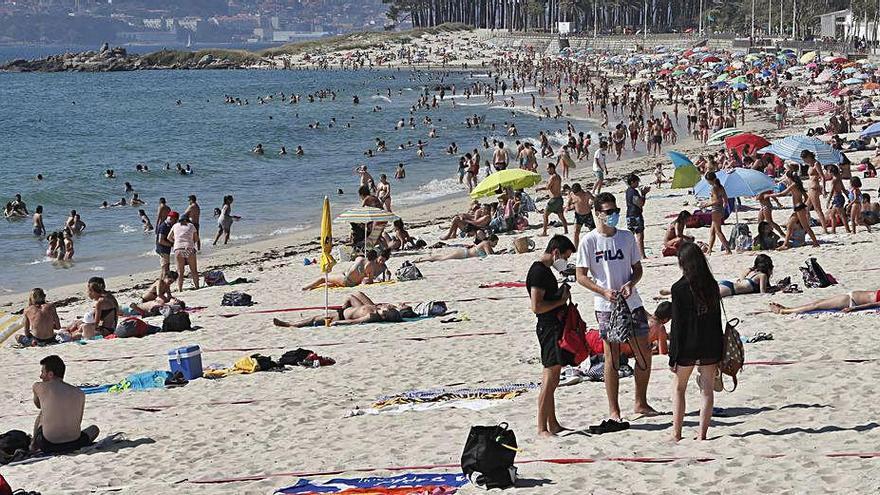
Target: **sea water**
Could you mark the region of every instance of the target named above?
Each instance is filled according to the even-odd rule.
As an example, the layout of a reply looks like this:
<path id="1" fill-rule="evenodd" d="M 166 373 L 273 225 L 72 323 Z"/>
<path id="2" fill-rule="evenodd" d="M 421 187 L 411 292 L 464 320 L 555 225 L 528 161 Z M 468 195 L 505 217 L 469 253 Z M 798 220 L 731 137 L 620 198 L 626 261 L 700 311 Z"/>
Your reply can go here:
<path id="1" fill-rule="evenodd" d="M 76 239 L 74 263 L 63 265 L 45 258 L 46 240 L 33 235 L 31 218 L 15 221 L 0 220 L 0 291 L 25 291 L 34 286 L 49 287 L 85 281 L 91 275 L 113 276 L 158 268 L 154 235 L 143 232 L 137 209 L 142 208 L 154 222 L 159 197 L 165 197 L 173 210 L 184 211 L 188 195 L 196 194 L 202 209 L 203 250 L 214 251 L 210 244 L 217 229 L 212 213 L 227 193 L 235 196 L 233 212 L 243 218 L 234 224 L 231 245 L 292 233 L 318 224 L 323 195 L 330 196 L 335 214 L 357 204 L 357 166 L 365 163 L 376 180 L 384 172 L 391 182 L 395 209 L 465 192 L 457 177 L 458 157 L 445 153 L 450 141 L 458 144 L 461 153 L 478 148 L 484 160 L 492 156 L 481 144 L 484 136 L 502 138 L 512 147 L 514 139 L 504 136 L 503 122 L 515 120 L 521 135 L 535 137 L 540 129 L 564 137 L 565 120 L 540 120 L 535 116 L 487 105 L 483 97 L 462 98 L 461 92 L 477 75 L 471 72 L 421 73 L 417 78 L 411 71 L 230 71 L 155 71 L 112 73 L 0 73 L 0 199 L 3 205 L 20 192 L 31 213 L 38 204 L 44 207 L 44 222 L 49 232 L 61 229 L 69 211 L 75 208 L 87 225 L 85 234 Z M 395 130 L 397 121 L 410 118 L 410 107 L 425 89 L 432 95 L 439 83 L 457 86 L 456 108 L 447 99 L 440 109 L 415 111 L 416 128 Z M 124 182 L 130 182 L 146 206 L 100 209 L 102 202 L 114 203 L 125 195 Z M 324 89 L 336 92 L 336 99 L 310 103 L 306 95 Z M 415 147 L 397 150 L 400 143 L 425 141 L 427 158 L 417 159 Z M 363 152 L 375 146 L 376 137 L 385 140 L 388 150 L 368 159 Z M 463 122 L 474 114 L 486 120 L 479 129 L 468 129 Z M 279 92 L 304 96 L 297 105 L 280 101 Z M 190 164 L 195 173 L 185 177 L 175 172 L 176 163 Z M 432 139 L 421 119 L 428 114 L 439 136 Z M 392 179 L 398 163 L 406 164 L 406 181 Z M 249 100 L 247 105 L 224 104 L 225 95 Z M 267 154 L 256 157 L 250 149 L 262 142 Z M 530 96 L 517 94 L 517 105 L 530 105 Z M 136 173 L 135 164 L 147 164 L 149 173 Z M 117 179 L 104 178 L 104 170 L 115 169 Z M 260 105 L 257 98 L 275 95 L 272 101 Z M 293 156 L 297 145 L 304 147 L 305 156 Z M 316 120 L 322 124 L 318 130 L 307 127 Z M 282 145 L 290 155 L 277 156 Z M 327 128 L 332 117 L 336 127 Z M 352 104 L 356 94 L 361 104 Z"/>

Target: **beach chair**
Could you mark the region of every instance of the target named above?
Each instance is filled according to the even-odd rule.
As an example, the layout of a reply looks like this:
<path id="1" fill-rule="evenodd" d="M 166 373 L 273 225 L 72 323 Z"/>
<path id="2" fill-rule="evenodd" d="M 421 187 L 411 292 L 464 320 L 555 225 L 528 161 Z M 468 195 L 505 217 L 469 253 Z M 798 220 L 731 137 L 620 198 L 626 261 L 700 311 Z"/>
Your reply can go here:
<path id="1" fill-rule="evenodd" d="M 22 328 L 23 328 L 23 316 L 0 312 L 0 345 Z"/>

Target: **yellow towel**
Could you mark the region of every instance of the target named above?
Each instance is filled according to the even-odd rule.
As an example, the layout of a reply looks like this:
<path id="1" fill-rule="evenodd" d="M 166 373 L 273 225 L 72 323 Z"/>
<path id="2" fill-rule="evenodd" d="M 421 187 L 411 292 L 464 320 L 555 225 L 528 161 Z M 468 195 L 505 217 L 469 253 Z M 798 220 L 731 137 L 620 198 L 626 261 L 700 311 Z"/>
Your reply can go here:
<path id="1" fill-rule="evenodd" d="M 203 377 L 208 378 L 222 378 L 234 374 L 250 374 L 259 370 L 258 362 L 252 357 L 247 356 L 240 359 L 234 363 L 233 367 L 220 369 L 207 369 L 203 370 Z"/>
<path id="2" fill-rule="evenodd" d="M 341 291 L 353 289 L 356 290 L 360 290 L 373 286 L 394 284 L 397 281 L 393 280 L 388 280 L 390 281 L 376 282 L 369 284 L 362 284 L 357 286 L 351 287 L 330 287 L 329 290 L 332 291 Z M 310 290 L 317 291 L 323 291 L 325 287 L 321 286 Z"/>
<path id="3" fill-rule="evenodd" d="M 8 314 L 10 313 L 0 312 L 0 344 L 1 344 L 23 327 L 23 317 L 18 315 Z"/>

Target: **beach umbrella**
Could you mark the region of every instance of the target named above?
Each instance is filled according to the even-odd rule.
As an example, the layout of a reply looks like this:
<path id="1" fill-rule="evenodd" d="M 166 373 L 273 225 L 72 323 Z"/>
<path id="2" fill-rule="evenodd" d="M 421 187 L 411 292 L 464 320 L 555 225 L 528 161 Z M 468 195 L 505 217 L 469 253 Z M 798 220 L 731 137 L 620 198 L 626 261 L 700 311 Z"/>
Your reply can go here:
<path id="1" fill-rule="evenodd" d="M 869 139 L 875 137 L 880 136 L 880 122 L 876 122 L 872 124 L 861 133 L 860 136 L 861 139 Z"/>
<path id="2" fill-rule="evenodd" d="M 693 166 L 693 163 L 688 157 L 681 153 L 676 151 L 667 151 L 667 155 L 672 161 L 675 168 L 677 168 L 688 165 Z"/>
<path id="3" fill-rule="evenodd" d="M 800 57 L 799 62 L 802 64 L 807 64 L 811 62 L 815 59 L 817 55 L 817 51 L 812 51 L 805 53 Z"/>
<path id="4" fill-rule="evenodd" d="M 675 168 L 671 187 L 675 189 L 692 188 L 700 179 L 700 171 L 692 164 Z"/>
<path id="5" fill-rule="evenodd" d="M 840 151 L 833 148 L 828 144 L 816 138 L 801 135 L 797 136 L 789 136 L 783 139 L 773 142 L 770 146 L 760 149 L 758 153 L 771 154 L 785 160 L 793 161 L 797 163 L 803 163 L 800 155 L 803 150 L 808 150 L 814 153 L 818 162 L 824 165 L 831 164 L 840 164 L 843 160 L 843 156 Z"/>
<path id="6" fill-rule="evenodd" d="M 542 180 L 539 174 L 522 169 L 506 169 L 492 174 L 479 183 L 470 194 L 471 198 L 489 197 L 495 195 L 498 188 L 502 188 L 509 187 L 513 189 L 522 189 L 536 185 Z"/>
<path id="7" fill-rule="evenodd" d="M 735 128 L 725 128 L 715 132 L 709 136 L 707 143 L 709 145 L 719 145 L 724 143 L 725 138 L 739 134 L 745 132 Z"/>
<path id="8" fill-rule="evenodd" d="M 643 78 L 635 78 L 629 81 L 630 86 L 631 85 L 636 85 L 643 84 L 647 82 L 647 80 Z"/>
<path id="9" fill-rule="evenodd" d="M 721 61 L 718 57 L 710 55 L 702 59 L 703 64 L 704 63 L 716 63 Z"/>
<path id="10" fill-rule="evenodd" d="M 843 84 L 848 85 L 862 84 L 864 82 L 862 79 L 854 78 L 848 78 L 843 81 Z"/>
<path id="11" fill-rule="evenodd" d="M 331 254 L 333 245 L 332 230 L 331 214 L 329 198 L 326 195 L 323 202 L 321 225 L 321 233 L 320 242 L 321 246 L 320 269 L 325 277 L 325 323 L 328 327 L 330 322 L 329 315 L 329 293 L 328 274 L 336 263 L 336 261 Z"/>
<path id="12" fill-rule="evenodd" d="M 844 74 L 851 74 L 856 72 L 858 70 L 854 67 L 850 66 L 851 67 L 844 68 L 841 72 Z"/>
<path id="13" fill-rule="evenodd" d="M 870 82 L 864 84 L 863 89 L 868 90 L 875 90 L 880 89 L 880 83 Z"/>
<path id="14" fill-rule="evenodd" d="M 357 207 L 348 210 L 336 217 L 336 222 L 359 223 L 384 222 L 392 222 L 400 218 L 393 213 L 379 208 L 371 207 Z"/>
<path id="15" fill-rule="evenodd" d="M 719 171 L 715 172 L 716 176 L 723 186 L 728 197 L 733 198 L 748 197 L 752 197 L 775 188 L 776 184 L 774 180 L 762 172 L 747 168 L 736 168 L 729 172 Z M 703 178 L 694 188 L 694 195 L 698 197 L 709 197 L 711 192 L 711 185 Z"/>
<path id="16" fill-rule="evenodd" d="M 737 90 L 743 91 L 749 88 L 748 84 L 740 82 L 732 84 L 732 87 Z"/>
<path id="17" fill-rule="evenodd" d="M 725 138 L 725 144 L 728 149 L 740 149 L 747 145 L 752 149 L 760 149 L 769 146 L 770 142 L 758 135 L 751 133 L 743 133 Z"/>
<path id="18" fill-rule="evenodd" d="M 826 68 L 816 77 L 815 82 L 818 83 L 824 83 L 830 80 L 834 76 L 835 72 L 831 69 Z"/>
<path id="19" fill-rule="evenodd" d="M 826 100 L 816 100 L 806 105 L 803 109 L 803 113 L 806 115 L 822 115 L 830 112 L 835 109 L 835 104 Z"/>

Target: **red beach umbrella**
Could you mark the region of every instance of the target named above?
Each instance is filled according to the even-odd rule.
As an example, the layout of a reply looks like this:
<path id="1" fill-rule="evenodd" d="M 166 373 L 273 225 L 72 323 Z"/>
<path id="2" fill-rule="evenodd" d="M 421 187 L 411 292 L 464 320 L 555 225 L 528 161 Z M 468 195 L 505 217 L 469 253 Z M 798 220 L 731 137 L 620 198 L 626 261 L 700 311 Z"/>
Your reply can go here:
<path id="1" fill-rule="evenodd" d="M 728 137 L 725 140 L 725 144 L 728 149 L 734 149 L 739 150 L 748 144 L 751 150 L 757 149 L 761 149 L 770 145 L 771 143 L 761 136 L 751 133 L 744 133 Z"/>

